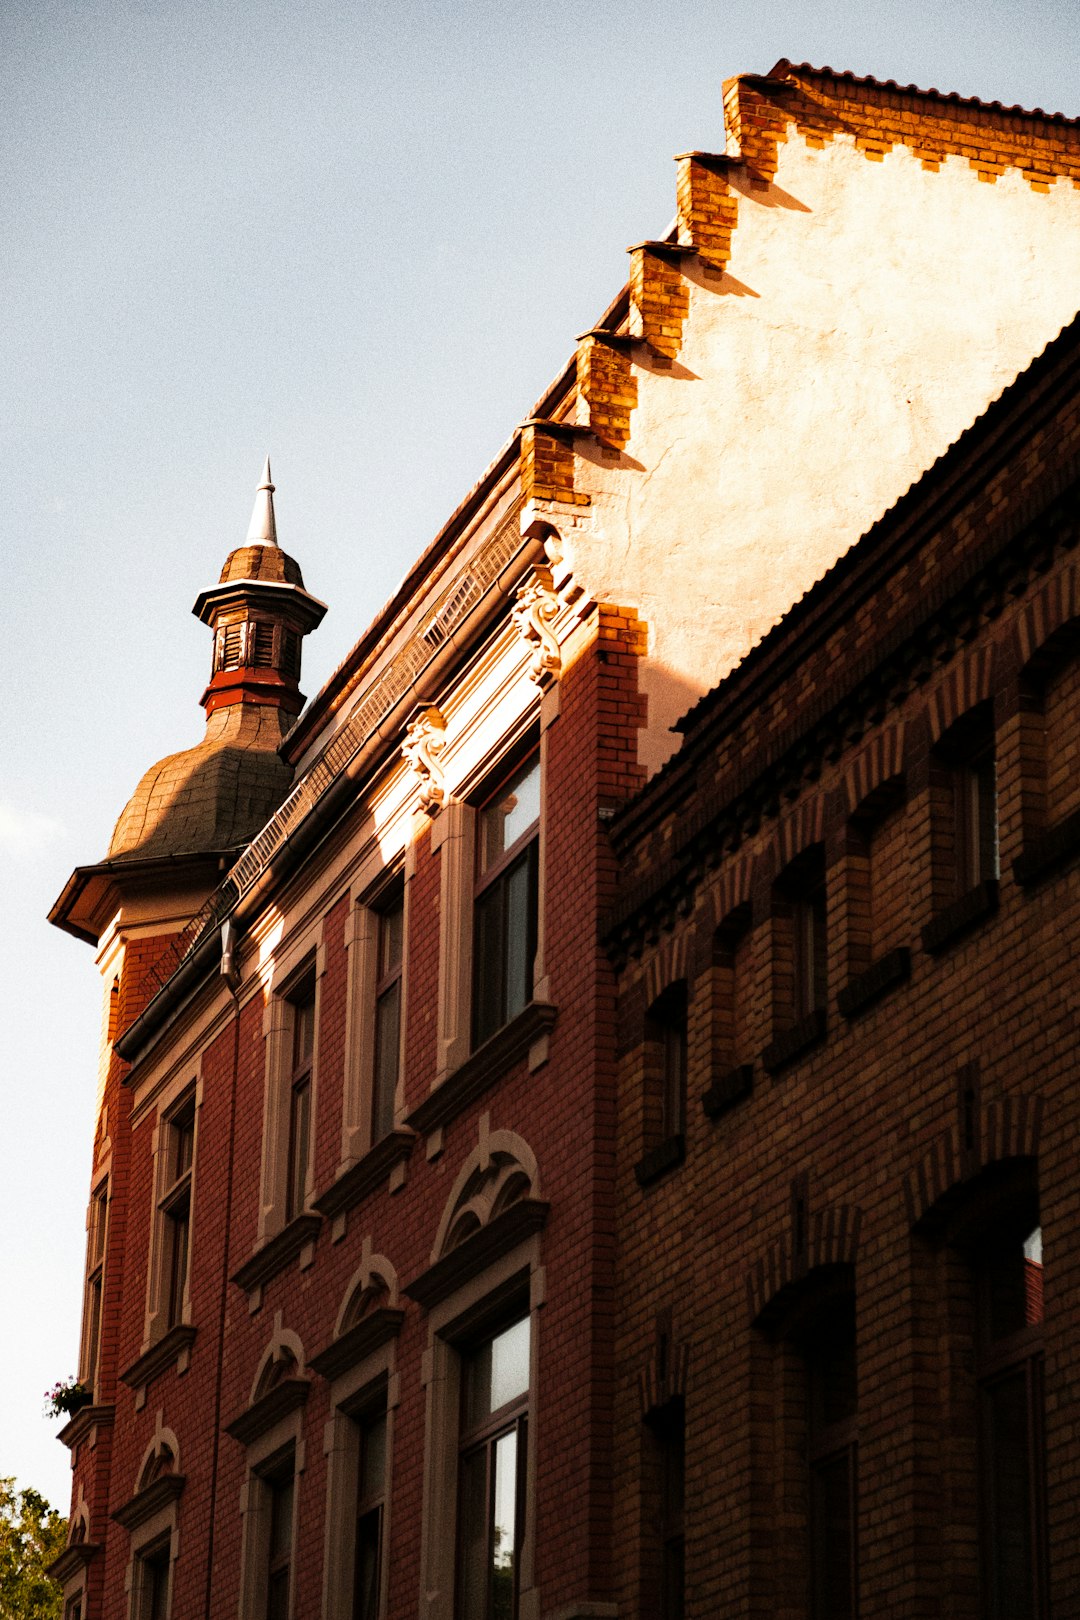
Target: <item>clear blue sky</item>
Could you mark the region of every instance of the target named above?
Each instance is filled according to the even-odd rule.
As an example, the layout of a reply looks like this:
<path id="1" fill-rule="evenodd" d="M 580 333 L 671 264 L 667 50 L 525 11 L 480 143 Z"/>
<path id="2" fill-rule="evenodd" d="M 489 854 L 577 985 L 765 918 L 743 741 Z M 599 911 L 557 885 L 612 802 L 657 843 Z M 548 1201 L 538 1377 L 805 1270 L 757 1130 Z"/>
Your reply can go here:
<path id="1" fill-rule="evenodd" d="M 68 1458 L 41 1414 L 41 1391 L 75 1369 L 100 997 L 92 950 L 47 927 L 43 917 L 73 866 L 104 854 L 114 819 L 147 764 L 200 738 L 210 639 L 188 610 L 244 533 L 263 454 L 273 455 L 280 536 L 331 613 L 308 647 L 305 690 L 314 692 L 626 278 L 625 245 L 663 230 L 674 212 L 674 152 L 722 143 L 721 80 L 739 71 L 765 72 L 780 56 L 1079 115 L 1080 8 L 1071 0 L 941 5 L 939 0 L 718 4 L 680 0 L 472 0 L 271 3 L 267 0 L 8 0 L 0 10 L 0 134 L 4 180 L 0 350 L 8 392 L 0 418 L 0 608 L 6 669 L 0 816 L 4 1175 L 0 1176 L 0 1467 L 67 1508 Z"/>

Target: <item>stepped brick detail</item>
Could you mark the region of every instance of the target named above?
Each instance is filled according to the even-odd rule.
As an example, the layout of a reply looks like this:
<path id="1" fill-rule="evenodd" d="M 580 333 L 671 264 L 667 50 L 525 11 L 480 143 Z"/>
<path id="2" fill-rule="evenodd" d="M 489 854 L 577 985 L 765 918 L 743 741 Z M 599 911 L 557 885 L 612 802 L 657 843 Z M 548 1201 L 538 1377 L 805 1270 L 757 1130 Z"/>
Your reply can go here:
<path id="1" fill-rule="evenodd" d="M 649 241 L 631 249 L 630 297 L 640 321 L 640 335 L 657 354 L 669 360 L 675 359 L 681 344 L 682 325 L 689 311 L 689 292 L 680 269 L 681 252 L 677 245 Z"/>
<path id="2" fill-rule="evenodd" d="M 575 491 L 573 433 L 569 424 L 539 421 L 529 421 L 522 425 L 520 442 L 522 496 L 524 501 L 547 501 L 582 506 L 590 504 L 589 494 Z"/>
<path id="3" fill-rule="evenodd" d="M 693 152 L 678 156 L 677 209 L 679 242 L 692 246 L 706 266 L 723 269 L 730 258 L 732 233 L 737 223 L 737 197 L 732 193 L 726 176 L 732 160 L 717 155 Z"/>
<path id="4" fill-rule="evenodd" d="M 580 339 L 577 350 L 577 388 L 588 412 L 588 426 L 602 443 L 620 451 L 630 438 L 630 413 L 637 402 L 637 383 L 632 371 L 628 338 L 600 332 L 589 332 Z"/>
<path id="5" fill-rule="evenodd" d="M 839 134 L 850 135 L 868 160 L 879 161 L 895 146 L 908 147 L 927 169 L 936 170 L 948 155 L 965 158 L 984 180 L 993 181 L 1010 167 L 1019 170 L 1033 189 L 1046 192 L 1059 176 L 1080 187 L 1080 138 L 1073 123 L 1056 115 L 1031 113 L 953 96 L 945 96 L 781 61 L 768 77 L 743 76 L 725 82 L 724 104 L 729 154 L 739 156 L 755 175 L 771 181 L 776 175 L 776 148 L 793 125 L 811 146 L 820 147 Z"/>

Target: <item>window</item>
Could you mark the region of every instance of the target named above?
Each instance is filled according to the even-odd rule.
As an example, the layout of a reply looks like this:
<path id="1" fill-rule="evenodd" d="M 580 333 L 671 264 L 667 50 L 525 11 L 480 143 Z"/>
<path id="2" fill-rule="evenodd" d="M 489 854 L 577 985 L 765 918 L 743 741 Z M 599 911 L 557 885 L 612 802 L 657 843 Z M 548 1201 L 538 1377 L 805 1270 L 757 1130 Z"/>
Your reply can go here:
<path id="1" fill-rule="evenodd" d="M 89 1219 L 86 1287 L 84 1305 L 84 1347 L 81 1381 L 93 1391 L 97 1382 L 102 1320 L 103 1270 L 106 1245 L 108 1205 L 108 1182 L 106 1178 L 93 1193 L 90 1204 Z"/>
<path id="2" fill-rule="evenodd" d="M 191 1189 L 195 1139 L 195 1100 L 192 1096 L 163 1124 L 166 1135 L 165 1153 L 164 1190 L 159 1203 L 164 1239 L 164 1276 L 163 1283 L 164 1325 L 167 1330 L 183 1321 L 188 1272 L 191 1214 Z"/>
<path id="3" fill-rule="evenodd" d="M 383 1409 L 357 1419 L 359 1434 L 359 1462 L 355 1538 L 355 1586 L 353 1620 L 378 1620 L 380 1612 L 381 1580 L 383 1553 L 387 1458 L 387 1412 Z"/>
<path id="4" fill-rule="evenodd" d="M 979 1408 L 980 1544 L 985 1620 L 1041 1620 L 1047 1611 L 1044 1488 L 1042 1304 L 1043 1287 L 1041 1230 L 1030 1211 L 1006 1220 L 973 1255 L 976 1312 L 975 1361 Z"/>
<path id="5" fill-rule="evenodd" d="M 457 1620 L 517 1620 L 519 1592 L 519 1553 L 524 1516 L 527 1413 L 530 1378 L 530 1322 L 526 1316 L 466 1353 L 462 1358 L 457 1545 Z"/>
<path id="6" fill-rule="evenodd" d="M 268 1523 L 265 1620 L 288 1620 L 292 1571 L 294 1495 L 295 1490 L 293 1460 L 290 1455 L 286 1466 L 264 1477 Z"/>
<path id="7" fill-rule="evenodd" d="M 393 1130 L 395 1117 L 395 1098 L 400 1069 L 404 911 L 403 885 L 399 882 L 389 898 L 377 913 L 374 1062 L 371 1107 L 371 1144 L 378 1142 Z"/>
<path id="8" fill-rule="evenodd" d="M 286 1223 L 304 1210 L 306 1205 L 311 1143 L 312 1069 L 315 1026 L 315 983 L 311 978 L 292 999 L 292 1049 L 289 1103 L 289 1123 L 285 1215 Z"/>
<path id="9" fill-rule="evenodd" d="M 827 998 L 827 925 L 824 847 L 816 845 L 792 862 L 778 881 L 774 897 L 774 976 L 777 1031 L 800 1026 L 825 1010 Z"/>
<path id="10" fill-rule="evenodd" d="M 677 1398 L 656 1411 L 650 1419 L 657 1453 L 656 1459 L 659 1490 L 659 1510 L 657 1524 L 660 1559 L 659 1574 L 660 1607 L 658 1620 L 683 1620 L 685 1605 L 684 1509 L 685 1503 L 685 1420 L 683 1399 Z"/>
<path id="11" fill-rule="evenodd" d="M 669 987 L 650 1009 L 647 1018 L 646 1039 L 649 1050 L 646 1061 L 651 1071 L 655 1141 L 661 1142 L 682 1133 L 685 1122 L 687 1067 L 687 1038 L 688 998 L 686 981 L 680 981 Z"/>
<path id="12" fill-rule="evenodd" d="M 853 1620 L 857 1610 L 856 1545 L 856 1441 L 857 1399 L 854 1301 L 849 1295 L 822 1309 L 801 1339 L 806 1389 L 806 1455 L 809 1504 L 808 1523 L 813 1620 Z"/>
<path id="13" fill-rule="evenodd" d="M 981 704 L 953 726 L 940 741 L 935 752 L 934 788 L 939 807 L 937 897 L 940 907 L 962 897 L 986 881 L 997 878 L 999 871 L 996 778 L 993 725 L 989 704 Z"/>
<path id="14" fill-rule="evenodd" d="M 523 1009 L 532 998 L 534 963 L 537 948 L 538 856 L 541 773 L 539 753 L 534 754 L 479 808 L 477 819 L 477 870 L 475 906 L 473 1044 L 481 1044 Z"/>
<path id="15" fill-rule="evenodd" d="M 138 1595 L 135 1613 L 138 1620 L 166 1620 L 169 1612 L 169 1597 L 171 1566 L 171 1539 L 167 1539 L 138 1554 L 137 1563 L 137 1585 Z"/>

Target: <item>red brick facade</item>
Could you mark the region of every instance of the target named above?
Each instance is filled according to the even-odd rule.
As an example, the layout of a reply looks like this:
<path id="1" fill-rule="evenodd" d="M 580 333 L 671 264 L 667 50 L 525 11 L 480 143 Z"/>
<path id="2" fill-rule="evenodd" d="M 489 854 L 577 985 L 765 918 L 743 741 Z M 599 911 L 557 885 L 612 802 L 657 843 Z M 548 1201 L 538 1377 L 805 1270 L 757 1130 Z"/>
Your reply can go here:
<path id="1" fill-rule="evenodd" d="M 701 538 L 723 449 L 774 448 L 783 411 L 759 419 L 689 385 L 729 380 L 724 297 L 763 299 L 774 332 L 801 330 L 798 298 L 725 278 L 739 219 L 807 224 L 816 210 L 771 185 L 783 141 L 809 158 L 842 136 L 857 177 L 901 142 L 928 168 L 964 156 L 989 180 L 1008 165 L 1072 198 L 1080 144 L 1076 125 L 783 64 L 725 87 L 729 153 L 682 156 L 674 232 L 631 249 L 630 283 L 286 737 L 260 645 L 299 704 L 299 638 L 322 614 L 275 538 L 269 465 L 259 492 L 264 523 L 195 607 L 216 632 L 215 681 L 249 711 L 147 774 L 119 827 L 138 821 L 140 840 L 73 874 L 53 916 L 117 967 L 91 1193 L 109 1208 L 102 1259 L 91 1244 L 82 1370 L 93 1397 L 63 1432 L 74 1459 L 72 1543 L 57 1565 L 68 1620 L 703 1620 L 716 1614 L 818 1620 L 861 1613 L 980 1620 L 1068 1614 L 1073 1586 L 1075 1235 L 1072 965 L 1079 824 L 1074 497 L 1080 434 L 1073 327 L 857 546 L 833 508 L 824 416 L 805 492 L 840 561 L 681 723 L 682 747 L 666 765 L 673 694 L 700 693 L 794 596 L 772 507 L 731 546 Z M 989 1602 L 977 1438 L 983 1249 L 1022 1221 L 1045 1231 L 1045 1266 L 1025 1250 L 1028 1421 L 1046 1420 L 1030 1475 L 1033 1607 Z M 530 1377 L 491 1413 L 472 1400 L 493 1342 L 526 1324 Z M 858 1511 L 809 1534 L 806 1470 L 840 1459 Z M 885 353 L 878 380 L 920 411 L 935 405 L 919 348 Z M 796 363 L 852 391 L 822 276 L 819 338 Z M 666 511 L 660 466 L 697 433 L 697 451 Z M 304 602 L 275 626 L 267 563 Z M 1033 224 L 1062 253 L 1050 200 L 1023 192 Z M 842 173 L 821 206 L 854 205 Z M 813 1571 L 844 1527 L 846 1558 Z M 917 218 L 895 228 L 918 262 Z M 469 1586 L 481 1541 L 486 1596 Z M 905 158 L 921 188 L 946 187 Z"/>

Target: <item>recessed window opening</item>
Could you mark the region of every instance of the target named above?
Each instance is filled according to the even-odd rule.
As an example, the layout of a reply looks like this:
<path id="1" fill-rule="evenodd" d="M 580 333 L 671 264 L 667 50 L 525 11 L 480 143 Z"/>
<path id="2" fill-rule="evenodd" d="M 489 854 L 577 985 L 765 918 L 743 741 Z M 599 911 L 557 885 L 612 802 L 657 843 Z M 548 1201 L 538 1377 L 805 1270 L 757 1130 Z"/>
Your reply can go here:
<path id="1" fill-rule="evenodd" d="M 384 1409 L 371 1412 L 357 1419 L 360 1440 L 355 1538 L 355 1583 L 353 1620 L 379 1620 L 387 1469 L 387 1415 Z"/>
<path id="2" fill-rule="evenodd" d="M 462 1355 L 457 1556 L 458 1620 L 515 1620 L 518 1614 L 520 1545 L 523 1528 L 531 1333 L 529 1317 L 523 1318 Z"/>
<path id="3" fill-rule="evenodd" d="M 951 806 L 950 825 L 945 829 L 946 841 L 951 843 L 954 895 L 960 897 L 985 881 L 999 877 L 998 823 L 995 752 L 992 714 L 989 704 L 982 704 L 949 730 L 936 749 L 936 758 L 947 774 Z"/>
<path id="4" fill-rule="evenodd" d="M 474 1042 L 480 1044 L 524 1009 L 531 999 L 537 940 L 538 887 L 538 842 L 541 780 L 539 752 L 533 753 L 479 809 L 477 821 L 477 872 L 474 951 Z"/>
<path id="5" fill-rule="evenodd" d="M 657 1139 L 662 1141 L 683 1131 L 685 1123 L 688 1039 L 688 994 L 686 981 L 682 980 L 672 985 L 654 1002 L 647 1015 L 646 1038 L 652 1050 L 652 1056 L 658 1070 L 657 1098 L 659 1109 L 656 1131 Z"/>
<path id="6" fill-rule="evenodd" d="M 813 1620 L 853 1620 L 857 1612 L 856 1525 L 857 1386 L 854 1301 L 849 1294 L 821 1309 L 799 1337 L 805 1372 L 807 1477 L 809 1500 L 810 1571 Z"/>
<path id="7" fill-rule="evenodd" d="M 375 1050 L 372 1098 L 372 1144 L 378 1142 L 393 1129 L 396 1090 L 399 1078 L 401 1035 L 404 903 L 403 885 L 399 882 L 378 912 L 375 1002 Z"/>
<path id="8" fill-rule="evenodd" d="M 1043 1279 L 1041 1231 L 1033 1208 L 1011 1215 L 973 1254 L 976 1306 L 975 1346 L 979 1409 L 980 1544 L 986 1620 L 1044 1620 L 1046 1603 L 1044 1391 L 1043 1386 Z"/>
<path id="9" fill-rule="evenodd" d="M 140 1595 L 138 1612 L 140 1620 L 165 1620 L 168 1613 L 171 1566 L 171 1542 L 167 1540 L 138 1555 Z"/>
<path id="10" fill-rule="evenodd" d="M 790 992 L 790 1018 L 796 1025 L 827 1005 L 827 918 L 824 850 L 819 845 L 803 854 L 787 868 L 778 885 L 778 895 L 789 916 Z"/>
<path id="11" fill-rule="evenodd" d="M 292 1000 L 293 1016 L 291 1069 L 289 1101 L 289 1131 L 285 1217 L 289 1221 L 302 1211 L 306 1203 L 310 1148 L 312 1077 L 315 1025 L 315 983 L 311 978 Z"/>
<path id="12" fill-rule="evenodd" d="M 106 1244 L 108 1204 L 108 1181 L 104 1180 L 91 1197 L 89 1224 L 86 1293 L 84 1309 L 84 1354 L 82 1374 L 82 1382 L 92 1389 L 96 1386 L 101 1337 L 103 1289 L 103 1268 Z"/>
<path id="13" fill-rule="evenodd" d="M 165 1251 L 165 1280 L 164 1295 L 166 1327 L 171 1328 L 182 1321 L 189 1263 L 191 1216 L 191 1187 L 195 1137 L 195 1102 L 192 1096 L 164 1124 L 167 1137 L 164 1194 L 158 1202 L 164 1225 Z"/>
<path id="14" fill-rule="evenodd" d="M 269 1534 L 267 1544 L 266 1587 L 266 1620 L 289 1620 L 293 1533 L 294 1485 L 293 1460 L 290 1456 L 286 1467 L 266 1477 Z"/>

